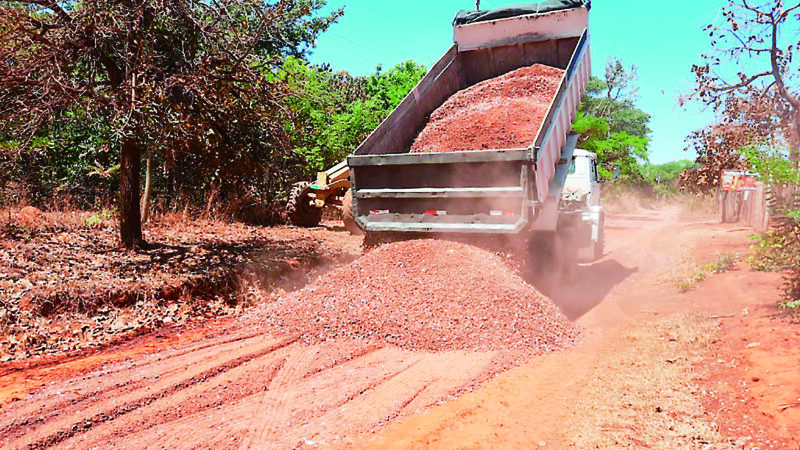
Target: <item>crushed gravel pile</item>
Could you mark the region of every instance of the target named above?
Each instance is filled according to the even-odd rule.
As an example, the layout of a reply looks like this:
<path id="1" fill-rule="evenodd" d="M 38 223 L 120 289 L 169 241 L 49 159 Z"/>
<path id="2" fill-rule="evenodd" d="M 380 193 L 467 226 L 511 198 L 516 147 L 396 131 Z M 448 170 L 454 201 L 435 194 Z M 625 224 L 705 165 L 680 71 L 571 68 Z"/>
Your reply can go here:
<path id="1" fill-rule="evenodd" d="M 548 299 L 514 273 L 499 256 L 479 248 L 459 243 L 436 240 L 416 240 L 393 243 L 376 248 L 351 264 L 333 271 L 307 287 L 274 303 L 267 316 L 270 323 L 283 332 L 302 333 L 308 341 L 321 341 L 344 337 L 354 337 L 380 341 L 410 349 L 440 350 L 523 350 L 534 353 L 556 350 L 571 345 L 577 335 L 576 329 Z"/>
<path id="2" fill-rule="evenodd" d="M 526 148 L 534 141 L 552 100 L 556 94 L 564 71 L 557 68 L 537 64 L 530 67 L 526 67 L 480 83 L 455 94 L 432 114 L 429 121 L 412 146 L 412 153 L 520 148 Z"/>

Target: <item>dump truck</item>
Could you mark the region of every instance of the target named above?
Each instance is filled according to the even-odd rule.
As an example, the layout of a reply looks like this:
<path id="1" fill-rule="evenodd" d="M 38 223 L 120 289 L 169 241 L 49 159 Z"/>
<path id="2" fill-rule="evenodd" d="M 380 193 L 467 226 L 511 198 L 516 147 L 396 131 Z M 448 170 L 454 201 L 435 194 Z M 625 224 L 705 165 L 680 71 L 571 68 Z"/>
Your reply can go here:
<path id="1" fill-rule="evenodd" d="M 559 0 L 491 10 L 459 13 L 454 22 L 454 44 L 404 100 L 347 159 L 354 223 L 366 233 L 366 242 L 373 243 L 405 236 L 444 235 L 505 235 L 524 242 L 533 270 L 554 272 L 570 266 L 579 258 L 588 260 L 602 255 L 602 217 L 595 155 L 575 149 L 579 136 L 570 133 L 572 124 L 591 72 L 588 23 L 590 5 L 587 1 Z M 455 93 L 476 84 L 536 63 L 564 69 L 564 74 L 534 141 L 524 148 L 422 153 L 410 153 L 411 146 L 433 112 Z M 584 183 L 577 183 L 578 167 Z"/>
<path id="2" fill-rule="evenodd" d="M 439 236 L 503 236 L 516 247 L 524 246 L 532 270 L 552 274 L 570 269 L 578 259 L 591 260 L 602 256 L 603 219 L 595 154 L 575 149 L 579 137 L 571 132 L 571 126 L 591 72 L 588 24 L 590 1 L 581 0 L 551 0 L 489 11 L 460 12 L 454 20 L 454 44 L 372 134 L 337 168 L 346 169 L 348 181 L 335 190 L 336 202 L 345 204 L 345 219 L 365 232 L 366 245 L 410 237 Z M 527 147 L 411 154 L 412 144 L 435 110 L 454 94 L 479 83 L 537 63 L 565 70 L 535 139 Z M 310 208 L 325 205 L 320 197 L 328 198 L 322 173 L 316 187 L 308 186 L 302 203 Z"/>

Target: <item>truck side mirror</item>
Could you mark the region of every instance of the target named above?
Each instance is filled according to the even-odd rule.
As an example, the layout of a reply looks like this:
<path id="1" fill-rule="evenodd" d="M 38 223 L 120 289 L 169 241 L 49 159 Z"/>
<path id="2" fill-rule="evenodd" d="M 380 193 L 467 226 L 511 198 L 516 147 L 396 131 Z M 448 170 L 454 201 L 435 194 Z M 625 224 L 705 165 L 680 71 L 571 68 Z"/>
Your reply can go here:
<path id="1" fill-rule="evenodd" d="M 613 179 L 614 181 L 618 181 L 621 177 L 621 170 L 620 166 L 616 165 L 613 168 Z"/>

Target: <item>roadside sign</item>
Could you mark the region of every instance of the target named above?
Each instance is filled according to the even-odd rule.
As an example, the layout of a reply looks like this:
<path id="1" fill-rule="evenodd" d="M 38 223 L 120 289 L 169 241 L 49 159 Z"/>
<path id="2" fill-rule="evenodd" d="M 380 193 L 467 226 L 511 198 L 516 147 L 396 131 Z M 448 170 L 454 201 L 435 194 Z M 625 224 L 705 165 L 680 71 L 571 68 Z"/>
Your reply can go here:
<path id="1" fill-rule="evenodd" d="M 735 192 L 756 191 L 756 179 L 757 175 L 753 173 L 740 171 L 724 171 L 722 177 L 722 191 L 731 192 Z"/>

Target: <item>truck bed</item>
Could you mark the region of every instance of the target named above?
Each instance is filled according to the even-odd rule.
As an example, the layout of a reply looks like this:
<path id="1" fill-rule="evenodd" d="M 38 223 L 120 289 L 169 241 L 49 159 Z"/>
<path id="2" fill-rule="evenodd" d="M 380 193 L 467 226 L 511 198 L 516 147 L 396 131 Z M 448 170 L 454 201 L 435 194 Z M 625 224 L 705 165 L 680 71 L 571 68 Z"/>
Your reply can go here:
<path id="1" fill-rule="evenodd" d="M 516 233 L 529 226 L 537 212 L 537 205 L 547 200 L 549 187 L 590 72 L 588 21 L 588 11 L 583 7 L 455 27 L 456 43 L 390 115 L 348 159 L 353 192 L 355 218 L 360 227 L 368 231 L 423 232 Z M 430 114 L 456 92 L 483 81 L 538 63 L 565 69 L 565 73 L 535 140 L 526 148 L 409 154 L 411 145 L 426 123 Z"/>

